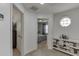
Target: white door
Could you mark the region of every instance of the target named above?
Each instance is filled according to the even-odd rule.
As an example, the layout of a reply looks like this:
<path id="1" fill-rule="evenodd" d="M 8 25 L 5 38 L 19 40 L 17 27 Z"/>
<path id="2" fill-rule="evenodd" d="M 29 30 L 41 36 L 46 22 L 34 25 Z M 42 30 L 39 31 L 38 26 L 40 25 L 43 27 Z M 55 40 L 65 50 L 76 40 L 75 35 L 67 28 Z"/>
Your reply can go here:
<path id="1" fill-rule="evenodd" d="M 14 16 L 13 22 L 17 24 L 17 48 L 21 53 L 21 47 L 22 35 L 22 13 L 15 7 L 13 7 L 13 18 Z"/>

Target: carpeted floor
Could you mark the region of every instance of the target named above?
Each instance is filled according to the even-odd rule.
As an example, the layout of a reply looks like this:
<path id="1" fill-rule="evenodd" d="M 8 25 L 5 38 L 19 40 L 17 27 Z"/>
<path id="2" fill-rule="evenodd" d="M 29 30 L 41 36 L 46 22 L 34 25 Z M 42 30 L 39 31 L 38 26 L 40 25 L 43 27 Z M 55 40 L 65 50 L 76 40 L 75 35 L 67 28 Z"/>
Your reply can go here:
<path id="1" fill-rule="evenodd" d="M 17 49 L 13 49 L 13 56 L 20 56 L 20 51 L 16 48 Z"/>
<path id="2" fill-rule="evenodd" d="M 29 53 L 30 54 L 26 54 L 26 56 L 70 56 L 66 54 L 58 51 L 56 50 L 51 50 L 47 48 L 46 41 L 44 41 L 38 45 L 38 49 L 34 51 Z"/>

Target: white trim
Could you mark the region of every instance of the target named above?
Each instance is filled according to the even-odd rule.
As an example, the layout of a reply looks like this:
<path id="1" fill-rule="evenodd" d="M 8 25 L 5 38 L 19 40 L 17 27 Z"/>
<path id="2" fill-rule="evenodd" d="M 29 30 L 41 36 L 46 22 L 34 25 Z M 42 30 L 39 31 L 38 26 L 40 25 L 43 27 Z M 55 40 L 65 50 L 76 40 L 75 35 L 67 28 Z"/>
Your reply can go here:
<path id="1" fill-rule="evenodd" d="M 29 50 L 28 50 L 25 55 L 33 51 L 37 50 L 37 48 L 33 48 Z"/>
<path id="2" fill-rule="evenodd" d="M 13 41 L 12 43 L 12 25 L 13 13 L 13 5 L 18 9 L 20 9 L 18 10 L 22 13 L 23 19 L 22 20 L 24 23 L 24 14 L 17 5 L 13 4 L 11 4 L 11 19 L 10 23 L 11 31 L 11 37 L 10 35 L 11 39 L 11 47 L 12 53 L 11 53 L 13 56 L 13 51 L 12 47 L 13 49 L 12 45 Z M 21 45 L 22 50 L 20 51 L 22 56 L 23 54 L 24 56 L 24 48 L 23 50 L 24 46 L 25 45 Z M 24 35 L 23 36 L 23 37 L 21 41 L 23 42 L 24 40 Z M 24 25 L 22 23 L 23 27 L 24 29 Z M 24 33 L 24 31 L 23 29 L 23 35 Z M 21 44 L 23 44 L 22 42 Z"/>
<path id="3" fill-rule="evenodd" d="M 13 41 L 12 43 L 12 19 L 13 11 L 12 13 L 13 9 L 13 5 L 12 7 L 13 4 L 10 4 L 10 43 L 11 47 L 10 45 L 11 51 L 11 56 L 13 56 L 13 52 L 12 45 Z"/>

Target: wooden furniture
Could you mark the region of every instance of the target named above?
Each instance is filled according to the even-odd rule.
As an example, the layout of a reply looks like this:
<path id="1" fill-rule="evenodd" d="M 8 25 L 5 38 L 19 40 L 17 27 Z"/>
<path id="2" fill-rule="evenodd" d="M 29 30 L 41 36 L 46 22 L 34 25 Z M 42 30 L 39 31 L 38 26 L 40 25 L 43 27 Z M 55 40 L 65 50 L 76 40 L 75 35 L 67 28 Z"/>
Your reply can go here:
<path id="1" fill-rule="evenodd" d="M 58 39 L 54 38 L 53 41 L 53 49 L 63 52 L 70 55 L 75 56 L 79 55 L 79 41 L 77 40 L 73 40 L 67 39 L 69 40 L 63 39 Z"/>

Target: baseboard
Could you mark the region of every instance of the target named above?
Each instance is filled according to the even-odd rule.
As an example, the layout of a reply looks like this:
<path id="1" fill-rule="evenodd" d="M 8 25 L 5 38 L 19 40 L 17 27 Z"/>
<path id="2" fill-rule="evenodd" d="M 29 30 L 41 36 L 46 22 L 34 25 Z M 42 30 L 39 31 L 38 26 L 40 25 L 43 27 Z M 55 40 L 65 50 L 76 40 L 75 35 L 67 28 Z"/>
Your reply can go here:
<path id="1" fill-rule="evenodd" d="M 48 49 L 52 49 L 52 47 L 48 47 Z"/>
<path id="2" fill-rule="evenodd" d="M 25 57 L 26 55 L 27 54 L 36 50 L 37 50 L 37 48 L 33 48 L 31 49 L 24 54 Z"/>

